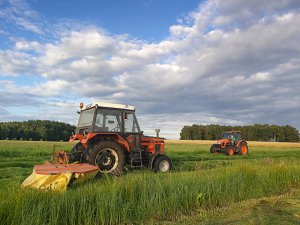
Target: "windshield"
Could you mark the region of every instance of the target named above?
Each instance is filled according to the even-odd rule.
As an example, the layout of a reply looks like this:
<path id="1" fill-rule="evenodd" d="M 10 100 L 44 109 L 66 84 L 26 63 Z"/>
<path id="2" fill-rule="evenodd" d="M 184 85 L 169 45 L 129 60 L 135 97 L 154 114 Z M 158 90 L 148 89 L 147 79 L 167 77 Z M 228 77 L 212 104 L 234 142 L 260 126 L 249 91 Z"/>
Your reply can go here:
<path id="1" fill-rule="evenodd" d="M 95 126 L 95 130 L 99 132 L 121 132 L 122 127 L 121 120 L 121 112 L 120 110 L 102 109 L 98 109 Z"/>
<path id="2" fill-rule="evenodd" d="M 93 108 L 91 109 L 85 110 L 80 112 L 79 122 L 78 123 L 78 127 L 87 127 L 92 125 L 94 115 L 94 111 L 95 109 Z"/>
<path id="3" fill-rule="evenodd" d="M 227 132 L 223 133 L 223 139 L 229 139 L 235 142 L 236 144 L 240 138 L 240 134 L 237 132 L 232 133 L 230 132 Z"/>
<path id="4" fill-rule="evenodd" d="M 234 134 L 225 132 L 224 134 L 223 132 L 223 139 L 233 139 L 233 135 Z"/>

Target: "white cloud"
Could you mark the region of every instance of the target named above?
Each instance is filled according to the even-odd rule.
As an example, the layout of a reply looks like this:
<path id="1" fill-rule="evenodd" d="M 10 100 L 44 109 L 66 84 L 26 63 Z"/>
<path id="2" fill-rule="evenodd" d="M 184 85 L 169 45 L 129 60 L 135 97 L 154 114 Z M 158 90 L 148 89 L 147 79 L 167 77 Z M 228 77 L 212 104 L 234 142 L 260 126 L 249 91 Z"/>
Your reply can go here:
<path id="1" fill-rule="evenodd" d="M 39 43 L 36 41 L 29 42 L 25 41 L 17 41 L 15 44 L 16 51 L 17 50 L 32 50 L 39 51 L 40 47 L 40 43 Z"/>
<path id="2" fill-rule="evenodd" d="M 268 1 L 228 1 L 208 0 L 176 25 L 170 27 L 170 37 L 157 43 L 133 39 L 125 35 L 112 35 L 100 28 L 93 27 L 70 29 L 64 32 L 54 31 L 57 35 L 57 40 L 44 42 L 17 40 L 14 49 L 0 51 L 0 76 L 22 76 L 30 74 L 42 76 L 47 80 L 33 85 L 21 86 L 11 82 L 4 83 L 4 91 L 21 95 L 27 93 L 30 100 L 40 102 L 52 98 L 48 107 L 56 107 L 56 111 L 64 112 L 63 108 L 72 108 L 69 104 L 83 100 L 99 100 L 117 102 L 136 105 L 143 129 L 150 132 L 157 128 L 161 128 L 166 137 L 178 137 L 180 128 L 187 124 L 198 123 L 246 124 L 251 123 L 289 123 L 300 128 L 300 124 L 294 113 L 300 110 L 300 81 L 299 77 L 300 67 L 300 32 L 299 28 L 300 18 L 300 6 L 297 1 L 272 2 Z M 53 98 L 68 99 L 66 103 L 54 104 Z M 58 113 L 48 117 L 50 118 L 62 116 Z M 69 120 L 77 115 L 68 113 Z"/>
<path id="3" fill-rule="evenodd" d="M 29 5 L 26 1 L 20 0 L 4 0 L 0 2 L 0 17 L 2 20 L 11 21 L 20 27 L 28 31 L 30 31 L 43 36 L 44 32 L 42 27 L 42 23 L 37 12 L 31 9 Z"/>
<path id="4" fill-rule="evenodd" d="M 251 79 L 255 81 L 265 81 L 270 80 L 270 74 L 268 73 L 264 73 L 258 72 L 258 73 L 251 75 L 250 78 Z"/>

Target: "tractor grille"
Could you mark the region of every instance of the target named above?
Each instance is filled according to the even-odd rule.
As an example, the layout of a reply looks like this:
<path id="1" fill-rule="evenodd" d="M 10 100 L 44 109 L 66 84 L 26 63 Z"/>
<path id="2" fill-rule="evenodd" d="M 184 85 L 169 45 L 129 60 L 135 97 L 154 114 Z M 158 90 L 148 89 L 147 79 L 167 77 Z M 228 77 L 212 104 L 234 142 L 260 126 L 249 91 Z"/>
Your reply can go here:
<path id="1" fill-rule="evenodd" d="M 214 144 L 213 146 L 215 149 L 216 150 L 221 150 L 221 144 Z"/>

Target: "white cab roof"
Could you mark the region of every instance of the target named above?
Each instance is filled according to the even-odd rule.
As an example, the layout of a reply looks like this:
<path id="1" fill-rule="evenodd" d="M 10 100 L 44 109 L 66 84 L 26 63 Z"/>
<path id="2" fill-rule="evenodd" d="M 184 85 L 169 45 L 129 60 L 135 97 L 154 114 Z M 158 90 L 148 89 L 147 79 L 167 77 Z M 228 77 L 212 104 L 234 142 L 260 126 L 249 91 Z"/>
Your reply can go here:
<path id="1" fill-rule="evenodd" d="M 122 104 L 109 103 L 103 102 L 92 102 L 94 103 L 87 105 L 83 105 L 85 106 L 81 109 L 83 110 L 98 105 L 98 107 L 113 108 L 120 109 L 131 110 L 135 110 L 135 107 L 133 106 Z"/>

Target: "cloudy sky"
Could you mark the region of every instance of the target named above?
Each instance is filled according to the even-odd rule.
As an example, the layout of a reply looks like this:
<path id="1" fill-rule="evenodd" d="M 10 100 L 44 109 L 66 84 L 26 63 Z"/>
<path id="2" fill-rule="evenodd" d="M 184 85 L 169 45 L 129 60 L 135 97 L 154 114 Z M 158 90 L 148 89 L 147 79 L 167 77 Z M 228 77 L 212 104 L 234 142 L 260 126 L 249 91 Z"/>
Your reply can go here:
<path id="1" fill-rule="evenodd" d="M 146 134 L 154 134 L 154 128 L 161 128 L 161 135 L 170 138 L 179 138 L 180 129 L 185 125 L 198 124 L 223 124 L 234 125 L 260 123 L 284 125 L 289 124 L 300 129 L 300 0 L 273 1 L 269 0 L 209 0 L 205 1 L 187 0 L 126 0 L 96 1 L 8 0 L 0 0 L 0 121 L 39 119 L 55 120 L 76 124 L 79 102 L 89 103 L 95 100 L 135 105 L 140 125 Z"/>

